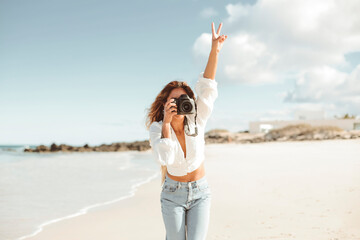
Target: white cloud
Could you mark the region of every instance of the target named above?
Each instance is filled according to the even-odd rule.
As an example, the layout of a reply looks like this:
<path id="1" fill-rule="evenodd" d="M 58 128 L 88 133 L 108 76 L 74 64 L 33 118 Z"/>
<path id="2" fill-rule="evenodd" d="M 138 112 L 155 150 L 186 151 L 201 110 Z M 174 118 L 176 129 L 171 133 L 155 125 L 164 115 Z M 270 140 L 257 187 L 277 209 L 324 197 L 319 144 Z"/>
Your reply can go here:
<path id="1" fill-rule="evenodd" d="M 274 53 L 270 52 L 262 42 L 257 41 L 255 37 L 249 34 L 238 34 L 233 36 L 227 40 L 227 44 L 233 46 L 235 50 L 228 49 L 221 53 L 222 55 L 223 68 L 228 80 L 236 82 L 241 82 L 251 84 L 271 83 L 277 81 L 277 77 L 272 70 L 279 57 Z M 203 33 L 196 40 L 193 46 L 193 50 L 195 57 L 208 57 L 211 46 L 211 34 Z"/>
<path id="2" fill-rule="evenodd" d="M 269 50 L 266 45 L 259 41 L 253 35 L 242 33 L 240 33 L 228 39 L 228 44 L 237 50 L 231 51 L 226 51 L 223 58 L 224 66 L 224 72 L 229 80 L 256 84 L 277 82 L 277 77 L 272 69 L 278 60 L 278 56 Z"/>
<path id="3" fill-rule="evenodd" d="M 210 7 L 208 8 L 203 9 L 200 13 L 200 16 L 203 18 L 210 18 L 218 15 L 217 11 L 214 8 Z"/>
<path id="4" fill-rule="evenodd" d="M 232 23 L 238 20 L 240 17 L 247 16 L 249 13 L 250 6 L 241 4 L 233 5 L 234 4 L 230 4 L 226 6 L 226 11 L 228 12 L 229 16 L 227 20 L 228 23 Z"/>
<path id="5" fill-rule="evenodd" d="M 360 51 L 360 0 L 319 0 L 315 1 L 309 0 L 259 0 L 255 5 L 229 4 L 225 6 L 228 16 L 223 22 L 222 34 L 229 36 L 222 50 L 218 74 L 220 78 L 234 83 L 259 84 L 267 84 L 271 83 L 296 80 L 295 88 L 286 92 L 280 93 L 287 101 L 298 102 L 307 102 L 322 103 L 326 105 L 335 104 L 339 109 L 342 107 L 350 111 L 360 112 L 360 78 L 359 66 L 349 74 L 338 70 L 343 69 L 351 70 L 350 65 L 344 57 L 347 53 Z M 195 57 L 208 57 L 211 40 L 211 34 L 202 34 L 196 41 L 193 48 Z"/>
<path id="6" fill-rule="evenodd" d="M 209 52 L 209 50 L 211 47 L 211 34 L 205 33 L 203 33 L 198 37 L 193 45 L 193 50 L 195 57 L 199 57 L 208 56 Z"/>
<path id="7" fill-rule="evenodd" d="M 257 112 L 252 115 L 255 122 L 256 121 L 267 121 L 284 120 L 288 120 L 297 119 L 296 117 L 297 113 L 306 111 L 307 112 L 321 112 L 325 113 L 325 118 L 333 117 L 333 116 L 336 112 L 333 111 L 336 110 L 336 106 L 334 104 L 330 103 L 300 103 L 298 104 L 282 108 L 274 109 L 268 109 L 267 111 L 263 112 Z"/>
<path id="8" fill-rule="evenodd" d="M 296 82 L 294 89 L 288 91 L 284 99 L 285 101 L 292 102 L 331 102 L 336 104 L 339 108 L 343 108 L 347 107 L 349 111 L 360 113 L 360 65 L 358 65 L 350 74 L 344 73 L 327 66 L 319 67 L 308 70 L 301 73 L 300 76 Z"/>
<path id="9" fill-rule="evenodd" d="M 239 82 L 272 82 L 272 80 L 262 80 L 264 71 L 258 71 L 258 77 L 254 77 L 254 68 L 260 70 L 265 69 L 266 74 L 280 80 L 290 72 L 299 71 L 321 65 L 346 67 L 348 64 L 345 60 L 344 54 L 360 50 L 360 5 L 360 1 L 356 0 L 341 1 L 327 0 L 312 1 L 308 0 L 296 0 L 290 1 L 278 0 L 258 1 L 255 5 L 229 4 L 225 7 L 229 16 L 224 20 L 222 32 L 229 36 L 222 52 L 222 61 L 223 69 L 243 68 L 237 71 L 248 72 L 244 75 L 250 77 L 237 78 Z M 247 57 L 254 67 L 243 69 L 244 59 L 242 55 Z M 208 55 L 209 47 L 205 52 L 194 47 L 194 55 Z M 229 69 L 225 74 L 227 78 L 231 79 L 233 71 Z"/>
<path id="10" fill-rule="evenodd" d="M 342 93 L 338 90 L 345 82 L 347 78 L 347 74 L 325 65 L 326 66 L 317 67 L 304 71 L 300 72 L 299 76 L 295 84 L 295 90 L 289 91 L 285 97 L 285 101 L 314 101 L 325 100 L 330 99 L 331 101 L 334 97 L 338 97 Z"/>

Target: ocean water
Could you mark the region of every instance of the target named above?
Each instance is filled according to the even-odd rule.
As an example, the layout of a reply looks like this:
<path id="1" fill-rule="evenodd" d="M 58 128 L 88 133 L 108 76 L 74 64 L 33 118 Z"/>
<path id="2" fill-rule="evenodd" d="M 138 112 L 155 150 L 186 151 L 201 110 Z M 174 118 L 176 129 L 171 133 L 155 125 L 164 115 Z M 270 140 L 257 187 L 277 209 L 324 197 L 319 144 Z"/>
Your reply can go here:
<path id="1" fill-rule="evenodd" d="M 150 151 L 142 152 L 133 151 L 123 152 L 55 153 L 23 153 L 24 146 L 0 146 L 0 240 L 6 240 L 25 239 L 38 233 L 47 225 L 69 218 L 84 214 L 106 204 L 114 203 L 133 196 L 137 187 L 159 176 L 159 167 L 153 159 Z"/>

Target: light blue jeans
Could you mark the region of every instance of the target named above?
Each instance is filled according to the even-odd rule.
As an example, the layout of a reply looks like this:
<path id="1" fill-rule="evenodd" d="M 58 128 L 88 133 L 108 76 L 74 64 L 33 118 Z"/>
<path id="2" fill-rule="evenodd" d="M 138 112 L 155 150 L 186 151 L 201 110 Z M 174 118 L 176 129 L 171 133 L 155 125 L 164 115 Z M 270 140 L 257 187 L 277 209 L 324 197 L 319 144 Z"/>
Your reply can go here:
<path id="1" fill-rule="evenodd" d="M 209 222 L 211 201 L 211 190 L 206 177 L 205 176 L 198 180 L 189 182 L 183 182 L 172 180 L 166 173 L 165 181 L 163 185 L 160 198 L 162 215 L 166 230 L 166 240 L 205 240 L 207 234 Z"/>

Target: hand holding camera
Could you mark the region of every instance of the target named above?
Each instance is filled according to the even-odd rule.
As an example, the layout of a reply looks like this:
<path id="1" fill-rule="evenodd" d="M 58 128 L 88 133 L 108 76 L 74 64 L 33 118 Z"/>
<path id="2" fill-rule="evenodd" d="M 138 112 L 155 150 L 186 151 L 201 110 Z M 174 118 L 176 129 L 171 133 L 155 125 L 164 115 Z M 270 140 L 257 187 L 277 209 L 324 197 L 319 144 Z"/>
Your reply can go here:
<path id="1" fill-rule="evenodd" d="M 182 94 L 179 98 L 172 98 L 167 101 L 164 107 L 164 121 L 165 123 L 169 123 L 172 121 L 172 117 L 175 115 L 181 115 L 192 114 L 196 112 L 196 110 L 195 101 L 186 94 Z"/>
<path id="2" fill-rule="evenodd" d="M 177 111 L 176 100 L 175 102 L 174 98 L 170 98 L 165 104 L 164 107 L 164 118 L 163 122 L 166 123 L 171 123 L 173 115 L 177 115 Z"/>

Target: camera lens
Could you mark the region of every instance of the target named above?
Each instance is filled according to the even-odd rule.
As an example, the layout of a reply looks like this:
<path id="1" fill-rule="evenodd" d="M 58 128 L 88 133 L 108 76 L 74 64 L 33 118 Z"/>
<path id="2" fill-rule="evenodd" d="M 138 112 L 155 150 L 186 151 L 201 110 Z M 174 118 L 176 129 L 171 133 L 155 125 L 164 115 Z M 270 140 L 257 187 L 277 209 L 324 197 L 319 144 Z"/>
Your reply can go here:
<path id="1" fill-rule="evenodd" d="M 182 106 L 183 111 L 186 112 L 190 112 L 192 109 L 192 104 L 191 103 L 187 101 L 188 102 L 184 102 Z"/>

